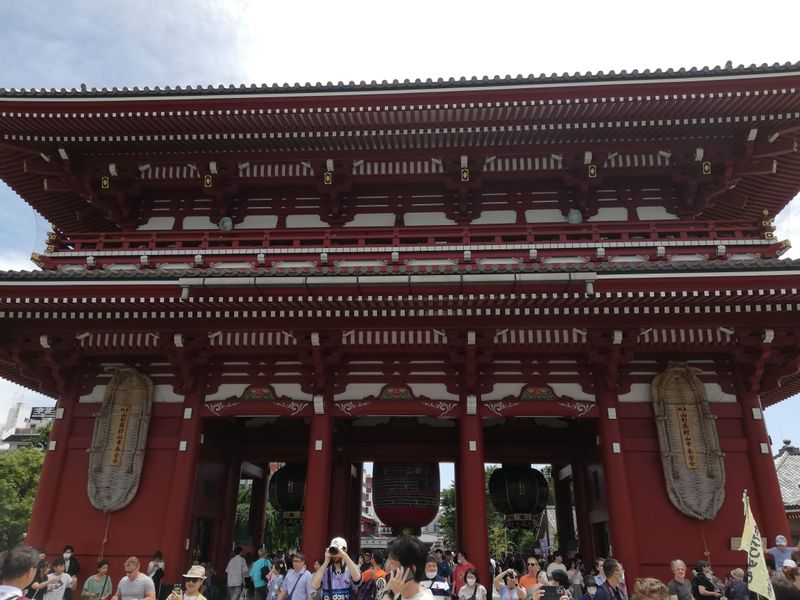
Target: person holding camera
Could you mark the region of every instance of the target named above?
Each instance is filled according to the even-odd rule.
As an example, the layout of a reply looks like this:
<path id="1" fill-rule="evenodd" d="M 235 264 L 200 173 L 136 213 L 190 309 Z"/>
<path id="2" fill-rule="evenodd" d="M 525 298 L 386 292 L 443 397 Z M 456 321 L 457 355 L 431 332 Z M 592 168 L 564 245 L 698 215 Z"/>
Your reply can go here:
<path id="1" fill-rule="evenodd" d="M 186 574 L 183 575 L 185 590 L 184 592 L 179 584 L 176 584 L 166 600 L 206 600 L 205 596 L 201 593 L 203 584 L 206 578 L 205 568 L 199 565 L 193 565 Z"/>
<path id="2" fill-rule="evenodd" d="M 525 589 L 520 585 L 518 575 L 513 568 L 508 568 L 497 575 L 494 579 L 493 584 L 494 588 L 500 595 L 500 600 L 525 600 Z"/>
<path id="3" fill-rule="evenodd" d="M 316 590 L 322 588 L 322 600 L 351 600 L 354 596 L 353 591 L 361 582 L 362 574 L 358 566 L 347 554 L 347 543 L 342 537 L 335 537 L 331 542 L 325 553 L 323 564 L 314 574 L 311 580 L 311 589 Z"/>

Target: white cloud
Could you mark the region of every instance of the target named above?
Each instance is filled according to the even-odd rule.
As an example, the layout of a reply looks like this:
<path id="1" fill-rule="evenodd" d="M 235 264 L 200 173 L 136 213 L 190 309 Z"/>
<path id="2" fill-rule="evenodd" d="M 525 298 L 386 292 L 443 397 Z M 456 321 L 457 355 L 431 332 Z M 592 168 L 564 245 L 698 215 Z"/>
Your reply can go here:
<path id="1" fill-rule="evenodd" d="M 38 267 L 30 260 L 30 256 L 12 249 L 0 249 L 0 271 L 38 270 Z"/>

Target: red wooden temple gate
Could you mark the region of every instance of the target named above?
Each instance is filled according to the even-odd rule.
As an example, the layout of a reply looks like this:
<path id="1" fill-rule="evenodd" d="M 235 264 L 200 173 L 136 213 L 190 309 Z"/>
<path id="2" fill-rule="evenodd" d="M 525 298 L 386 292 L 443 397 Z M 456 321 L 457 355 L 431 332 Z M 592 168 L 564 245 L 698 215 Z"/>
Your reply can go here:
<path id="1" fill-rule="evenodd" d="M 737 69 L 366 85 L 88 91 L 5 91 L 0 94 L 0 177 L 55 226 L 45 252 L 34 257 L 42 271 L 0 273 L 0 376 L 58 398 L 58 411 L 27 540 L 53 554 L 69 542 L 87 559 L 164 551 L 171 579 L 199 552 L 221 569 L 231 545 L 235 497 L 242 465 L 257 479 L 255 512 L 264 504 L 264 464 L 272 460 L 308 463 L 302 548 L 315 559 L 333 534 L 356 535 L 361 463 L 370 459 L 456 462 L 460 541 L 476 565 L 488 565 L 484 462 L 553 462 L 564 531 L 569 480 L 575 490 L 580 550 L 588 557 L 605 550 L 606 536 L 631 575 L 658 574 L 677 556 L 694 561 L 707 549 L 717 566 L 737 566 L 742 556 L 730 548 L 742 525 L 741 490 L 749 488 L 758 522 L 767 537 L 788 532 L 761 408 L 798 392 L 800 264 L 777 259 L 787 246 L 774 238 L 772 218 L 800 189 L 800 67 L 775 65 Z M 710 438 L 686 430 L 678 452 L 694 477 L 696 445 L 718 437 L 725 497 L 714 518 L 702 521 L 681 512 L 668 497 L 666 479 L 687 473 L 666 471 L 651 385 L 673 360 L 689 364 L 713 416 Z M 130 504 L 105 514 L 87 498 L 88 456 L 107 386 L 119 366 L 131 367 L 153 381 L 153 400 L 138 489 Z M 98 464 L 98 472 L 114 472 L 114 461 Z"/>

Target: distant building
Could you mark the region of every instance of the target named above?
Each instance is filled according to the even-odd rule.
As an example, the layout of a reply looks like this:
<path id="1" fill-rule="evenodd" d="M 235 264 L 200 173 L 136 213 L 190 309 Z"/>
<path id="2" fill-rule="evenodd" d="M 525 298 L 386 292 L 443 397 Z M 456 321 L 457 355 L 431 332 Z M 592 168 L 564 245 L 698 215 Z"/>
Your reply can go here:
<path id="1" fill-rule="evenodd" d="M 33 407 L 27 414 L 27 407 L 24 402 L 16 402 L 9 410 L 0 438 L 0 450 L 14 450 L 26 445 L 37 437 L 39 429 L 52 421 L 56 414 L 56 407 Z"/>
<path id="2" fill-rule="evenodd" d="M 795 545 L 800 537 L 800 448 L 791 445 L 791 440 L 783 440 L 784 444 L 775 458 L 775 466 L 780 486 L 781 494 L 789 524 L 792 541 L 791 546 Z"/>

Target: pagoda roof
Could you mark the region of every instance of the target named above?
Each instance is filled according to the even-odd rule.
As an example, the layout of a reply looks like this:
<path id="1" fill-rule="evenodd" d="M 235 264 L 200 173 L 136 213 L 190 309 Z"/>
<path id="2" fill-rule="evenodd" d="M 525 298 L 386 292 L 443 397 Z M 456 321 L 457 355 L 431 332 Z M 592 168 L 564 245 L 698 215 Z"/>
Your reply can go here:
<path id="1" fill-rule="evenodd" d="M 278 95 L 296 93 L 376 92 L 454 89 L 465 89 L 558 84 L 617 83 L 640 81 L 645 82 L 678 79 L 693 79 L 756 75 L 771 75 L 797 72 L 800 67 L 800 62 L 768 63 L 735 66 L 729 61 L 725 66 L 634 70 L 576 73 L 526 75 L 484 76 L 393 80 L 349 82 L 261 84 L 176 86 L 89 88 L 84 84 L 77 88 L 66 89 L 46 88 L 0 88 L 0 97 L 17 98 L 126 98 L 251 95 Z"/>
<path id="2" fill-rule="evenodd" d="M 282 170 L 295 174 L 289 184 L 313 197 L 328 160 L 336 162 L 336 173 L 349 178 L 348 185 L 417 183 L 444 188 L 454 177 L 458 162 L 468 156 L 474 175 L 489 182 L 546 179 L 556 185 L 580 179 L 586 156 L 595 156 L 600 177 L 613 187 L 643 176 L 642 185 L 696 186 L 700 160 L 708 161 L 714 174 L 700 182 L 705 204 L 695 213 L 704 219 L 761 217 L 763 211 L 776 215 L 800 190 L 800 62 L 770 65 L 587 74 L 312 85 L 188 87 L 54 90 L 0 90 L 0 177 L 59 230 L 67 232 L 113 230 L 121 223 L 112 213 L 148 189 L 174 193 L 175 188 L 203 194 L 202 175 L 216 172 L 233 188 L 283 185 L 286 180 L 242 171 L 241 165 L 254 164 L 267 174 Z M 355 164 L 370 162 L 371 174 L 361 174 Z M 101 178 L 111 177 L 110 189 L 101 189 Z M 433 162 L 438 166 L 420 172 L 420 164 Z M 395 164 L 391 178 L 382 174 Z"/>
<path id="3" fill-rule="evenodd" d="M 782 499 L 787 510 L 796 510 L 800 509 L 800 449 L 791 445 L 790 440 L 784 440 L 784 445 L 780 450 L 775 459 L 775 467 L 779 482 Z"/>

